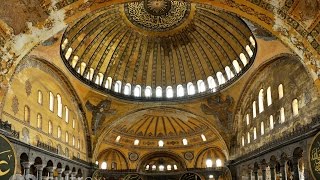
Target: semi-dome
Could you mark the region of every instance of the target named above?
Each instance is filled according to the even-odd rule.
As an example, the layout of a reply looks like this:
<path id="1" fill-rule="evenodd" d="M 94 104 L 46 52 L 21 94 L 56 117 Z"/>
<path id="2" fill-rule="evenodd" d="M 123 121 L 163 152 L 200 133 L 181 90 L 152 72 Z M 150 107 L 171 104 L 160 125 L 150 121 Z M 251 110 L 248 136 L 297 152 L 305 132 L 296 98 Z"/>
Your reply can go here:
<path id="1" fill-rule="evenodd" d="M 241 19 L 231 14 L 222 11 L 210 5 L 180 1 L 158 0 L 144 0 L 117 4 L 105 7 L 88 14 L 67 28 L 61 42 L 61 56 L 66 65 L 75 76 L 85 83 L 104 92 L 114 95 L 127 98 L 159 100 L 170 98 L 192 97 L 218 91 L 226 87 L 243 74 L 253 62 L 257 48 L 255 40 L 247 24 Z"/>
<path id="2" fill-rule="evenodd" d="M 104 137 L 104 141 L 108 144 L 124 147 L 147 148 L 155 149 L 164 148 L 182 148 L 188 146 L 215 143 L 221 145 L 220 137 L 215 129 L 202 119 L 197 116 L 187 112 L 175 109 L 161 107 L 141 110 L 121 118 L 117 123 L 110 128 L 112 130 Z"/>

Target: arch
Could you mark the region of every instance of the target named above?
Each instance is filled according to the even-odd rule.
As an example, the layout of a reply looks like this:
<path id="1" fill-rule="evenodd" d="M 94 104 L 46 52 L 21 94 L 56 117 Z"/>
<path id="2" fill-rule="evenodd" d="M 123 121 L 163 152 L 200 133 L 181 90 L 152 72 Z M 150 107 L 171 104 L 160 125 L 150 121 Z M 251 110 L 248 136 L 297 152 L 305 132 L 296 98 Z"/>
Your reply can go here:
<path id="1" fill-rule="evenodd" d="M 111 148 L 109 148 L 100 152 L 98 156 L 97 157 L 97 161 L 102 162 L 100 167 L 103 166 L 103 162 L 105 162 L 106 168 L 107 169 L 112 169 L 112 167 L 115 169 L 128 169 L 129 167 L 128 161 L 127 160 L 124 154 L 119 150 Z M 114 164 L 115 162 L 116 164 L 116 165 Z M 113 167 L 112 165 L 113 162 Z M 109 167 L 107 166 L 110 165 Z"/>
<path id="2" fill-rule="evenodd" d="M 30 110 L 29 106 L 25 105 L 24 110 L 24 121 L 28 123 L 30 123 Z"/>
<path id="3" fill-rule="evenodd" d="M 53 112 L 54 110 L 54 96 L 52 92 L 50 90 L 49 95 L 49 110 Z"/>
<path id="4" fill-rule="evenodd" d="M 194 168 L 202 168 L 213 167 L 217 167 L 216 164 L 216 160 L 219 159 L 221 160 L 221 165 L 225 165 L 224 164 L 227 160 L 226 156 L 220 148 L 216 147 L 208 147 L 203 149 L 198 153 L 198 154 L 195 160 Z"/>
<path id="5" fill-rule="evenodd" d="M 42 106 L 43 102 L 43 95 L 41 90 L 38 90 L 38 99 L 37 99 L 39 104 L 41 104 Z"/>
<path id="6" fill-rule="evenodd" d="M 58 109 L 57 114 L 61 119 L 62 115 L 62 99 L 60 94 L 57 94 L 57 107 Z"/>
<path id="7" fill-rule="evenodd" d="M 42 163 L 43 163 L 41 158 L 40 157 L 36 157 L 34 161 L 34 165 L 42 165 Z"/>
<path id="8" fill-rule="evenodd" d="M 30 140 L 29 131 L 25 126 L 22 130 L 22 141 L 28 144 L 30 143 Z"/>
<path id="9" fill-rule="evenodd" d="M 102 73 L 98 73 L 96 77 L 95 83 L 99 85 L 102 85 L 103 79 L 104 77 Z"/>
<path id="10" fill-rule="evenodd" d="M 235 69 L 236 73 L 239 73 L 241 70 L 241 68 L 237 60 L 234 60 L 232 63 Z"/>
<path id="11" fill-rule="evenodd" d="M 166 97 L 169 98 L 173 98 L 173 90 L 171 86 L 167 86 L 166 91 Z"/>
<path id="12" fill-rule="evenodd" d="M 114 88 L 114 92 L 121 93 L 121 83 L 122 85 L 121 80 L 120 82 L 119 80 L 115 82 Z"/>
<path id="13" fill-rule="evenodd" d="M 281 83 L 278 87 L 278 94 L 280 100 L 284 95 L 283 89 L 283 85 Z"/>
<path id="14" fill-rule="evenodd" d="M 203 80 L 199 80 L 197 81 L 198 91 L 199 93 L 204 92 L 206 91 L 206 87 L 204 81 Z"/>
<path id="15" fill-rule="evenodd" d="M 196 173 L 186 173 L 182 175 L 179 180 L 199 180 L 197 179 L 201 180 L 202 179 L 200 175 Z"/>
<path id="16" fill-rule="evenodd" d="M 42 115 L 38 113 L 37 116 L 37 128 L 42 129 Z"/>
<path id="17" fill-rule="evenodd" d="M 234 76 L 234 75 L 229 66 L 226 66 L 225 69 L 225 71 L 227 75 L 228 80 L 232 79 Z"/>
<path id="18" fill-rule="evenodd" d="M 298 99 L 294 99 L 292 102 L 292 108 L 293 116 L 295 116 L 299 115 L 299 104 Z"/>
<path id="19" fill-rule="evenodd" d="M 256 116 L 256 102 L 255 100 L 252 104 L 252 109 L 253 113 L 252 111 L 253 115 L 253 118 L 257 117 Z"/>
<path id="20" fill-rule="evenodd" d="M 259 108 L 259 113 L 263 112 L 264 110 L 264 92 L 262 91 L 264 91 L 262 88 L 259 92 L 258 98 Z"/>
<path id="21" fill-rule="evenodd" d="M 105 84 L 105 88 L 107 89 L 111 89 L 112 82 L 112 78 L 110 77 L 108 77 Z"/>
<path id="22" fill-rule="evenodd" d="M 141 97 L 141 86 L 140 85 L 136 85 L 134 89 L 134 96 L 137 97 Z"/>
<path id="23" fill-rule="evenodd" d="M 177 87 L 177 97 L 183 97 L 184 95 L 184 89 L 182 85 L 180 83 Z"/>
<path id="24" fill-rule="evenodd" d="M 131 95 L 131 84 L 129 83 L 127 83 L 124 88 L 124 95 Z"/>
<path id="25" fill-rule="evenodd" d="M 192 82 L 189 82 L 187 85 L 187 91 L 188 95 L 194 95 L 195 93 L 195 88 Z"/>
<path id="26" fill-rule="evenodd" d="M 150 86 L 146 86 L 145 91 L 145 97 L 151 97 L 152 95 L 152 88 Z"/>
<path id="27" fill-rule="evenodd" d="M 210 76 L 207 78 L 209 89 L 213 89 L 217 87 L 215 86 L 217 86 L 215 81 L 213 77 L 211 76 Z"/>
<path id="28" fill-rule="evenodd" d="M 272 103 L 272 99 L 271 88 L 270 85 L 267 89 L 267 104 L 269 107 Z"/>
<path id="29" fill-rule="evenodd" d="M 217 72 L 216 76 L 217 76 L 218 81 L 219 85 L 221 85 L 225 83 L 225 79 L 222 73 L 221 72 Z"/>
<path id="30" fill-rule="evenodd" d="M 242 54 L 241 52 L 239 56 L 241 61 L 244 67 L 245 66 L 248 64 L 248 61 L 246 57 L 243 53 Z"/>
<path id="31" fill-rule="evenodd" d="M 156 96 L 157 98 L 161 98 L 162 96 L 162 88 L 159 86 L 157 86 L 156 89 Z"/>

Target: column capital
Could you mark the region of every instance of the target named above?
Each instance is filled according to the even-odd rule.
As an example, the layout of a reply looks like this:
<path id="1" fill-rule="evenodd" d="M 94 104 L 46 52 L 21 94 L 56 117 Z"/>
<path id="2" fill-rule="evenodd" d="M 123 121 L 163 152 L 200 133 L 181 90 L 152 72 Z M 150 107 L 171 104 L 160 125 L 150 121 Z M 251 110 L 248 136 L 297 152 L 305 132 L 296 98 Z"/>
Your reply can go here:
<path id="1" fill-rule="evenodd" d="M 64 168 L 58 168 L 56 169 L 58 173 L 58 174 L 62 174 L 64 170 Z"/>
<path id="2" fill-rule="evenodd" d="M 77 172 L 73 172 L 72 171 L 71 176 L 75 177 L 77 174 Z"/>
<path id="3" fill-rule="evenodd" d="M 54 167 L 46 167 L 46 169 L 47 169 L 49 173 L 53 173 L 54 169 Z"/>
<path id="4" fill-rule="evenodd" d="M 29 169 L 31 168 L 29 167 L 33 164 L 31 162 L 25 161 L 27 162 L 23 162 L 20 164 L 24 167 L 22 168 Z"/>
<path id="5" fill-rule="evenodd" d="M 38 164 L 33 166 L 35 166 L 35 167 L 38 171 L 42 171 L 45 167 L 47 165 L 43 164 Z"/>
<path id="6" fill-rule="evenodd" d="M 68 170 L 64 171 L 65 176 L 66 175 L 69 175 L 71 172 L 71 170 Z"/>

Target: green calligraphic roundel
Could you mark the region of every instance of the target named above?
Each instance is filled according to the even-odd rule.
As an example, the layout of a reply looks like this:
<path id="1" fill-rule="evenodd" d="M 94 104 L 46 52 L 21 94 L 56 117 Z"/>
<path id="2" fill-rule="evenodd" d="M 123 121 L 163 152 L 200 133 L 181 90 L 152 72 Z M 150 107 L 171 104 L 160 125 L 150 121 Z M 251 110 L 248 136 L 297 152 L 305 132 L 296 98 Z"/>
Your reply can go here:
<path id="1" fill-rule="evenodd" d="M 0 136 L 0 179 L 10 179 L 15 173 L 15 167 L 16 160 L 15 151 L 10 143 L 7 138 L 1 135 Z"/>
<path id="2" fill-rule="evenodd" d="M 314 177 L 314 179 L 320 179 L 320 131 L 315 137 L 310 147 L 309 156 L 310 164 L 310 168 L 312 173 Z"/>

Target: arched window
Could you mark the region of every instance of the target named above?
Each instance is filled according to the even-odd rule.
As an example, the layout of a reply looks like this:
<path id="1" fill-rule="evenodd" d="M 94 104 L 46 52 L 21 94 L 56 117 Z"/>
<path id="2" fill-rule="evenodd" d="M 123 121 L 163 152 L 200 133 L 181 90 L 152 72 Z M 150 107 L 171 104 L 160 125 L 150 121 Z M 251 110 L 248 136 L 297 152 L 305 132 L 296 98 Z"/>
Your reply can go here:
<path id="1" fill-rule="evenodd" d="M 173 166 L 175 171 L 176 170 L 178 169 L 177 166 L 177 165 L 174 164 Z"/>
<path id="2" fill-rule="evenodd" d="M 177 88 L 177 97 L 183 97 L 184 95 L 184 89 L 182 85 L 178 85 Z"/>
<path id="3" fill-rule="evenodd" d="M 250 144 L 250 132 L 247 132 L 247 143 Z"/>
<path id="4" fill-rule="evenodd" d="M 250 123 L 250 121 L 249 114 L 246 114 L 246 124 L 249 125 Z"/>
<path id="5" fill-rule="evenodd" d="M 158 143 L 159 147 L 163 147 L 164 146 L 164 142 L 161 140 L 159 140 Z"/>
<path id="6" fill-rule="evenodd" d="M 221 167 L 222 165 L 222 161 L 219 159 L 217 159 L 216 162 L 216 167 Z"/>
<path id="7" fill-rule="evenodd" d="M 159 171 L 164 171 L 164 165 L 159 165 Z"/>
<path id="8" fill-rule="evenodd" d="M 156 170 L 156 165 L 152 165 L 152 169 L 153 171 Z"/>
<path id="9" fill-rule="evenodd" d="M 137 138 L 134 142 L 134 145 L 137 145 L 135 146 L 139 145 L 139 140 Z"/>
<path id="10" fill-rule="evenodd" d="M 268 87 L 267 90 L 267 104 L 269 107 L 272 103 L 271 89 L 271 87 Z"/>
<path id="11" fill-rule="evenodd" d="M 240 53 L 240 57 L 239 55 L 241 61 L 244 67 L 245 66 L 246 66 L 248 62 L 246 56 L 242 53 Z"/>
<path id="12" fill-rule="evenodd" d="M 249 40 L 253 47 L 255 47 L 255 41 L 253 37 L 251 36 L 250 35 Z"/>
<path id="13" fill-rule="evenodd" d="M 116 140 L 114 141 L 118 143 L 120 141 L 121 137 L 122 136 L 117 136 Z"/>
<path id="14" fill-rule="evenodd" d="M 61 128 L 62 127 L 58 126 L 57 133 L 57 138 L 59 138 L 60 140 L 61 136 Z"/>
<path id="15" fill-rule="evenodd" d="M 75 129 L 75 119 L 73 119 L 72 122 L 72 128 Z"/>
<path id="16" fill-rule="evenodd" d="M 255 126 L 254 129 L 254 138 L 253 136 L 254 140 L 256 140 L 257 136 L 257 131 Z"/>
<path id="17" fill-rule="evenodd" d="M 225 79 L 222 73 L 221 72 L 217 72 L 217 77 L 219 85 L 221 85 L 225 83 Z"/>
<path id="18" fill-rule="evenodd" d="M 183 143 L 183 145 L 188 145 L 188 143 L 187 139 L 184 138 L 182 141 Z"/>
<path id="19" fill-rule="evenodd" d="M 37 128 L 42 129 L 42 116 L 43 115 L 39 114 L 37 116 Z"/>
<path id="20" fill-rule="evenodd" d="M 230 66 L 226 66 L 225 69 L 225 71 L 227 75 L 228 80 L 232 79 L 234 76 L 234 74 L 233 73 L 229 67 Z"/>
<path id="21" fill-rule="evenodd" d="M 121 81 L 116 81 L 116 82 L 114 86 L 114 90 L 115 92 L 120 93 L 121 91 Z"/>
<path id="22" fill-rule="evenodd" d="M 152 88 L 150 86 L 146 86 L 145 93 L 145 97 L 151 97 L 152 95 Z"/>
<path id="23" fill-rule="evenodd" d="M 206 138 L 204 134 L 201 134 L 202 141 L 206 141 Z"/>
<path id="24" fill-rule="evenodd" d="M 42 105 L 43 101 L 43 95 L 41 91 L 39 89 L 38 94 L 38 103 Z"/>
<path id="25" fill-rule="evenodd" d="M 102 73 L 98 73 L 98 75 L 96 77 L 95 83 L 99 85 L 101 85 L 103 81 L 103 74 Z"/>
<path id="26" fill-rule="evenodd" d="M 285 120 L 285 114 L 283 106 L 280 110 L 280 121 L 282 124 Z"/>
<path id="27" fill-rule="evenodd" d="M 53 112 L 54 110 L 54 96 L 52 92 L 49 92 L 49 110 Z"/>
<path id="28" fill-rule="evenodd" d="M 78 139 L 77 146 L 78 149 L 80 149 L 80 139 Z"/>
<path id="29" fill-rule="evenodd" d="M 65 142 L 68 143 L 69 143 L 69 135 L 67 131 L 65 134 Z"/>
<path id="30" fill-rule="evenodd" d="M 259 113 L 263 112 L 264 110 L 264 96 L 263 91 L 265 90 L 261 89 L 259 92 L 258 98 L 259 104 Z"/>
<path id="31" fill-rule="evenodd" d="M 210 89 L 216 88 L 216 84 L 214 78 L 211 76 L 210 75 L 207 79 L 209 88 Z"/>
<path id="32" fill-rule="evenodd" d="M 195 88 L 193 84 L 194 83 L 189 82 L 187 85 L 187 91 L 188 95 L 194 95 L 195 93 Z"/>
<path id="33" fill-rule="evenodd" d="M 101 167 L 101 169 L 106 170 L 107 168 L 107 162 L 102 162 Z"/>
<path id="34" fill-rule="evenodd" d="M 65 156 L 68 157 L 69 157 L 69 149 L 67 148 L 65 148 Z"/>
<path id="35" fill-rule="evenodd" d="M 167 170 L 170 171 L 172 170 L 172 166 L 171 165 L 167 165 Z"/>
<path id="36" fill-rule="evenodd" d="M 254 101 L 252 106 L 253 108 L 253 118 L 257 117 L 256 116 L 256 101 Z"/>
<path id="37" fill-rule="evenodd" d="M 236 73 L 238 73 L 242 70 L 241 69 L 237 60 L 234 60 L 233 63 L 232 63 L 236 71 Z"/>
<path id="38" fill-rule="evenodd" d="M 58 93 L 57 95 L 57 101 L 58 111 L 57 115 L 60 117 L 62 117 L 62 107 L 63 109 L 62 104 L 62 99 L 60 95 Z"/>
<path id="39" fill-rule="evenodd" d="M 27 106 L 25 106 L 24 109 L 24 121 L 30 123 L 30 108 Z"/>
<path id="40" fill-rule="evenodd" d="M 264 122 L 261 122 L 261 135 L 264 135 Z"/>
<path id="41" fill-rule="evenodd" d="M 245 139 L 243 135 L 241 138 L 242 146 L 246 145 L 245 144 Z"/>
<path id="42" fill-rule="evenodd" d="M 162 89 L 159 85 L 157 88 L 156 86 L 156 96 L 157 98 L 161 98 L 162 96 Z"/>
<path id="43" fill-rule="evenodd" d="M 68 39 L 66 38 L 63 42 L 61 46 L 61 48 L 63 51 L 68 43 Z"/>
<path id="44" fill-rule="evenodd" d="M 282 98 L 284 94 L 283 90 L 283 86 L 281 83 L 278 87 L 279 99 L 281 99 Z"/>
<path id="45" fill-rule="evenodd" d="M 112 162 L 111 165 L 111 169 L 113 170 L 117 170 L 117 163 L 116 162 Z"/>
<path id="46" fill-rule="evenodd" d="M 51 134 L 52 134 L 53 130 L 52 122 L 49 120 L 48 125 L 48 133 Z"/>
<path id="47" fill-rule="evenodd" d="M 166 89 L 166 97 L 168 98 L 172 98 L 173 96 L 173 90 L 171 86 L 168 86 Z"/>
<path id="48" fill-rule="evenodd" d="M 71 62 L 71 65 L 74 69 L 79 59 L 79 57 L 78 56 L 74 56 Z"/>
<path id="49" fill-rule="evenodd" d="M 253 53 L 249 45 L 246 45 L 246 50 L 250 58 L 253 56 Z"/>
<path id="50" fill-rule="evenodd" d="M 65 106 L 65 122 L 68 123 L 69 121 L 69 110 L 67 106 Z"/>
<path id="51" fill-rule="evenodd" d="M 197 81 L 198 91 L 199 93 L 204 92 L 206 90 L 205 83 L 204 84 L 203 80 L 199 80 Z"/>
<path id="52" fill-rule="evenodd" d="M 274 128 L 274 124 L 273 115 L 270 115 L 269 119 L 270 123 L 269 121 L 270 125 L 270 130 L 272 130 Z"/>
<path id="53" fill-rule="evenodd" d="M 83 75 L 84 72 L 86 67 L 86 63 L 82 62 L 80 65 L 80 75 Z"/>
<path id="54" fill-rule="evenodd" d="M 108 77 L 105 84 L 105 88 L 110 89 L 111 89 L 112 82 L 112 78 L 110 77 Z"/>
<path id="55" fill-rule="evenodd" d="M 91 80 L 92 80 L 94 73 L 94 69 L 92 68 L 90 68 L 88 73 L 87 74 L 86 79 Z"/>
<path id="56" fill-rule="evenodd" d="M 72 145 L 74 148 L 75 144 L 75 136 L 73 136 L 72 139 Z"/>
<path id="57" fill-rule="evenodd" d="M 140 85 L 136 85 L 134 89 L 134 96 L 137 97 L 141 97 L 141 86 Z"/>
<path id="58" fill-rule="evenodd" d="M 69 59 L 73 50 L 71 49 L 73 48 L 68 48 L 67 53 L 66 51 L 65 58 L 68 60 Z"/>
<path id="59" fill-rule="evenodd" d="M 211 168 L 213 164 L 212 160 L 211 159 L 207 159 L 206 162 L 206 166 L 207 168 Z"/>
<path id="60" fill-rule="evenodd" d="M 297 98 L 296 100 L 295 98 L 292 102 L 292 104 L 293 116 L 297 116 L 299 113 L 299 106 Z"/>
<path id="61" fill-rule="evenodd" d="M 131 84 L 129 83 L 127 83 L 124 88 L 124 95 L 131 95 Z"/>

